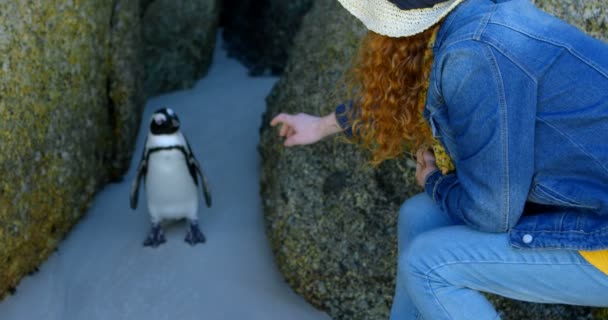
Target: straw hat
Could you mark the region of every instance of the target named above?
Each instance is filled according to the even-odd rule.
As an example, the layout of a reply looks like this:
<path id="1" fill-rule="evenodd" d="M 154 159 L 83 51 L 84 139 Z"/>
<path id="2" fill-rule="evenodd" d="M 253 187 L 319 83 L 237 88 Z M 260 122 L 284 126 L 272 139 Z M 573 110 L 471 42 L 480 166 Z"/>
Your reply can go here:
<path id="1" fill-rule="evenodd" d="M 377 33 L 392 37 L 402 37 L 414 35 L 422 32 L 438 22 L 464 0 L 357 0 L 338 0 L 346 10 L 363 22 L 364 25 L 370 30 Z"/>

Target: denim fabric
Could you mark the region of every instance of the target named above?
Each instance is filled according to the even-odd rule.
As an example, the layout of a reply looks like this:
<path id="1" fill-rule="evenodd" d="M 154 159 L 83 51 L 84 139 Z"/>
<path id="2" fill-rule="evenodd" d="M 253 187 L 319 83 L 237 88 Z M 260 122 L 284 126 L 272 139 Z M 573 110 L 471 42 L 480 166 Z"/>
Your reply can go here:
<path id="1" fill-rule="evenodd" d="M 438 33 L 425 115 L 437 136 L 453 158 L 457 173 L 446 176 L 433 175 L 426 190 L 453 219 L 464 222 L 481 230 L 498 232 L 511 231 L 511 244 L 518 247 L 543 247 L 594 250 L 608 247 L 608 45 L 543 12 L 526 0 L 497 1 L 483 0 L 468 0 L 456 9 L 446 20 Z M 526 202 L 544 205 L 546 210 L 523 215 Z"/>
<path id="2" fill-rule="evenodd" d="M 428 194 L 453 220 L 486 232 L 510 232 L 510 245 L 522 248 L 558 248 L 591 250 L 608 248 L 608 45 L 586 35 L 572 26 L 539 10 L 527 0 L 466 0 L 445 19 L 438 33 L 434 49 L 435 58 L 431 73 L 424 116 L 433 132 L 453 159 L 456 169 L 455 173 L 444 175 L 438 172 L 428 178 L 425 189 Z M 530 202 L 541 208 L 531 213 L 525 210 Z"/>
<path id="3" fill-rule="evenodd" d="M 400 210 L 398 226 L 399 263 L 395 294 L 390 320 L 406 320 L 423 319 L 442 320 L 499 319 L 498 313 L 480 292 L 488 292 L 514 299 L 540 303 L 552 303 L 608 307 L 608 277 L 586 261 L 576 251 L 543 249 L 533 250 L 522 250 L 508 246 L 509 236 L 504 233 L 489 233 L 477 231 L 463 225 L 454 223 L 424 192 L 407 200 Z"/>
<path id="4" fill-rule="evenodd" d="M 342 104 L 337 107 L 335 111 L 337 121 L 340 126 L 344 129 L 343 133 L 350 137 L 354 136 L 353 135 L 350 112 L 352 109 L 352 102 L 347 104 Z"/>

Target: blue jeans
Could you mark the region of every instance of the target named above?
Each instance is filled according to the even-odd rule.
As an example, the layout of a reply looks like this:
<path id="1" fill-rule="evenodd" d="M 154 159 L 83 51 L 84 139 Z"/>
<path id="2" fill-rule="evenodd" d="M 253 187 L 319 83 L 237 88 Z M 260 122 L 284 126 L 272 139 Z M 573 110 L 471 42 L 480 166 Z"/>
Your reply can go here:
<path id="1" fill-rule="evenodd" d="M 399 212 L 399 261 L 395 296 L 391 313 L 391 320 L 431 319 L 436 320 L 448 319 L 479 320 L 499 319 L 498 313 L 479 291 L 487 292 L 518 300 L 542 303 L 552 303 L 608 307 L 608 276 L 584 260 L 577 251 L 517 249 L 510 247 L 507 234 L 479 232 L 463 225 L 455 225 L 446 214 L 439 209 L 426 194 L 420 194 L 407 200 Z"/>

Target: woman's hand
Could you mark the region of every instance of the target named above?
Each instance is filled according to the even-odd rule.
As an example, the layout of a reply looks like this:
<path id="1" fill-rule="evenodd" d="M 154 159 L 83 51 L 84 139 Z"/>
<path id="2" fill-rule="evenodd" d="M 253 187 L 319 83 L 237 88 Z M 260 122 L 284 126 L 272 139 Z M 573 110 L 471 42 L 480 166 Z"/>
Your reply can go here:
<path id="1" fill-rule="evenodd" d="M 416 155 L 417 159 L 416 170 L 416 178 L 418 185 L 424 188 L 426 182 L 426 178 L 427 178 L 429 174 L 437 170 L 436 161 L 433 153 L 430 149 L 426 149 L 422 148 L 423 149 L 419 149 Z"/>
<path id="2" fill-rule="evenodd" d="M 302 113 L 295 115 L 281 113 L 272 119 L 271 126 L 275 126 L 281 124 L 279 135 L 286 138 L 284 144 L 285 146 L 289 147 L 299 145 L 306 145 L 315 143 L 321 140 L 327 136 L 342 131 L 336 120 L 335 115 L 336 114 L 332 113 L 324 117 L 317 117 Z"/>

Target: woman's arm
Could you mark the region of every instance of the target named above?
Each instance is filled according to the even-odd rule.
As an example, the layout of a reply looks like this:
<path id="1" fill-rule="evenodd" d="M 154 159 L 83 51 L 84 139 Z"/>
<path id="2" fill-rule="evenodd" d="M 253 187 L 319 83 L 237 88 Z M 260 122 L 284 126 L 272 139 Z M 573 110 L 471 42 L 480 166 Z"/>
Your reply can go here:
<path id="1" fill-rule="evenodd" d="M 306 145 L 315 143 L 327 137 L 343 130 L 337 121 L 335 111 L 323 117 L 312 116 L 302 113 L 294 115 L 282 113 L 273 118 L 270 124 L 274 126 L 281 124 L 279 135 L 286 138 L 284 144 L 288 147 L 299 145 Z"/>
<path id="2" fill-rule="evenodd" d="M 521 217 L 534 173 L 534 146 L 536 103 L 536 83 L 516 65 L 493 48 L 480 42 L 470 41 L 456 44 L 440 57 L 433 82 L 429 88 L 439 100 L 429 102 L 439 106 L 430 117 L 441 115 L 442 132 L 450 138 L 446 142 L 455 150 L 454 161 L 456 173 L 444 175 L 435 171 L 427 177 L 425 190 L 453 220 L 462 222 L 482 231 L 505 232 L 511 229 Z"/>

